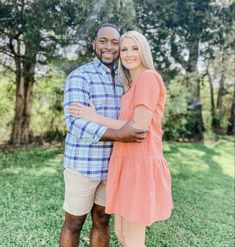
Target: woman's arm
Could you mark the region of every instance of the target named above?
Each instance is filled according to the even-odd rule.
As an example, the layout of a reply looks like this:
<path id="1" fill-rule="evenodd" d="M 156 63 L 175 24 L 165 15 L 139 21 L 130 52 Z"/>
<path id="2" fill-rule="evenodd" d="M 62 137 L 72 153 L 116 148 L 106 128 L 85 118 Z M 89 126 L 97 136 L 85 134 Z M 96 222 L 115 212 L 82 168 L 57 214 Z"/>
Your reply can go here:
<path id="1" fill-rule="evenodd" d="M 95 107 L 92 103 L 91 101 L 90 103 L 90 107 L 85 106 L 81 104 L 77 103 L 72 104 L 69 108 L 70 113 L 75 117 L 79 117 L 79 118 L 94 122 L 100 125 L 106 126 L 106 127 L 114 129 L 119 129 L 128 121 L 126 121 L 111 119 L 108 118 L 100 115 L 96 112 Z"/>
<path id="2" fill-rule="evenodd" d="M 90 121 L 94 122 L 100 125 L 106 126 L 109 128 L 116 129 L 120 129 L 126 122 L 126 121 L 111 119 L 102 116 L 98 114 L 95 110 L 94 105 L 90 104 L 92 105 L 89 107 L 83 105 L 78 103 L 74 104 L 72 104 L 69 109 L 69 110 L 74 117 L 78 117 Z M 153 114 L 153 112 L 145 106 L 143 105 L 139 105 L 135 107 L 134 111 L 133 122 L 132 127 L 133 127 L 137 129 L 146 129 L 149 127 Z"/>
<path id="3" fill-rule="evenodd" d="M 148 108 L 144 105 L 139 105 L 135 107 L 134 111 L 133 122 L 131 125 L 133 128 L 140 129 L 148 129 L 150 125 L 153 116 L 153 112 Z M 101 115 L 97 115 L 98 118 L 97 119 L 96 123 L 106 126 L 110 128 L 117 129 L 121 128 L 126 122 L 126 121 L 110 119 L 102 116 Z"/>
<path id="4" fill-rule="evenodd" d="M 153 112 L 148 108 L 144 105 L 137 105 L 134 110 L 133 122 L 134 122 L 131 126 L 137 129 L 148 129 L 150 125 L 153 116 Z"/>
<path id="5" fill-rule="evenodd" d="M 96 122 L 97 124 L 105 126 L 109 128 L 116 129 L 120 129 L 127 121 L 118 120 L 112 119 L 107 118 L 97 114 L 97 122 Z"/>

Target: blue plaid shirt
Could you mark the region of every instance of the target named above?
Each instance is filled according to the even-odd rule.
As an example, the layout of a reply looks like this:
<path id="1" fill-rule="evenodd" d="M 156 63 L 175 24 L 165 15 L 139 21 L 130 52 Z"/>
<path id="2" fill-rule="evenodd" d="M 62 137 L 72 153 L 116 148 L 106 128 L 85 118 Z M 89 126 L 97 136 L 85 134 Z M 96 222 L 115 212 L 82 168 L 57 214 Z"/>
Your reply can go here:
<path id="1" fill-rule="evenodd" d="M 89 101 L 92 100 L 98 113 L 106 117 L 113 119 L 118 119 L 120 107 L 120 100 L 123 93 L 123 88 L 117 76 L 117 72 L 115 72 L 115 88 L 113 85 L 109 68 L 100 62 L 98 58 L 95 58 L 92 62 L 80 67 L 72 72 L 67 78 L 64 91 L 64 110 L 66 123 L 68 131 L 65 142 L 64 165 L 65 168 L 73 168 L 79 170 L 84 175 L 96 180 L 104 180 L 107 178 L 108 164 L 112 149 L 112 142 L 104 141 L 99 141 L 107 128 L 92 122 L 83 119 L 75 118 L 68 112 L 68 108 L 71 103 L 78 102 L 87 106 Z"/>

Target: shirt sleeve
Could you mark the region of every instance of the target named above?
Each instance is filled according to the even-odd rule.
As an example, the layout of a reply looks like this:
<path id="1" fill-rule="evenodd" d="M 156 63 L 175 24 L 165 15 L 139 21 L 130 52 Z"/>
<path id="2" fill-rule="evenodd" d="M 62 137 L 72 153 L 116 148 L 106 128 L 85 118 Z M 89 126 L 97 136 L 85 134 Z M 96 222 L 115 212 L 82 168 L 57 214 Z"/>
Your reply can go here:
<path id="1" fill-rule="evenodd" d="M 88 83 L 84 77 L 78 74 L 71 74 L 66 81 L 64 91 L 64 111 L 65 119 L 68 131 L 73 135 L 79 138 L 80 140 L 90 144 L 94 144 L 98 142 L 103 135 L 107 128 L 107 127 L 99 125 L 93 122 L 78 118 L 75 118 L 69 113 L 68 108 L 71 103 L 80 103 L 84 105 L 88 106 L 89 98 L 89 87 Z"/>
<path id="2" fill-rule="evenodd" d="M 162 79 L 161 76 L 152 71 L 148 71 L 144 72 L 142 76 L 140 77 L 136 83 L 134 98 L 134 107 L 138 106 L 139 105 L 143 105 L 150 109 L 153 113 L 155 111 L 157 103 L 158 103 L 161 90 Z"/>

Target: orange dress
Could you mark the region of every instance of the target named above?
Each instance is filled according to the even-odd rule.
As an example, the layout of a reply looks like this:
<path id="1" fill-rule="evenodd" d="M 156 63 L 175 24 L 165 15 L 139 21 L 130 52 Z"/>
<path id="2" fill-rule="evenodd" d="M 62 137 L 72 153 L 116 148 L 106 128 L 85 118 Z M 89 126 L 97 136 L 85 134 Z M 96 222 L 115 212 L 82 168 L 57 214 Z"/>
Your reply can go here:
<path id="1" fill-rule="evenodd" d="M 109 169 L 106 188 L 106 213 L 111 214 L 115 213 L 125 218 L 130 221 L 144 225 L 150 225 L 154 222 L 164 220 L 170 217 L 173 206 L 171 191 L 171 182 L 170 173 L 162 152 L 162 137 L 161 120 L 164 114 L 165 96 L 165 87 L 160 75 L 156 72 L 152 70 L 145 70 L 131 88 L 123 95 L 121 103 L 120 120 L 129 120 L 133 118 L 134 108 L 138 105 L 144 105 L 154 112 L 150 125 L 150 130 L 144 142 L 140 143 L 127 143 L 115 142 L 109 165 Z"/>

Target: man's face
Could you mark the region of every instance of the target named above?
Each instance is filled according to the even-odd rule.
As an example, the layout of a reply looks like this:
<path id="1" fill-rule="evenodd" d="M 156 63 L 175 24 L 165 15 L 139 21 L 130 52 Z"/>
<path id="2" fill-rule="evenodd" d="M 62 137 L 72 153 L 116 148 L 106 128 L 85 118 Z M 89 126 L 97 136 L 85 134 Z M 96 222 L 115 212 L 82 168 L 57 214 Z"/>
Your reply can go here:
<path id="1" fill-rule="evenodd" d="M 96 38 L 93 44 L 93 48 L 97 57 L 101 60 L 100 61 L 106 65 L 111 65 L 119 56 L 119 42 L 120 36 L 118 32 L 118 31 L 111 27 L 104 27 L 99 30 Z"/>

